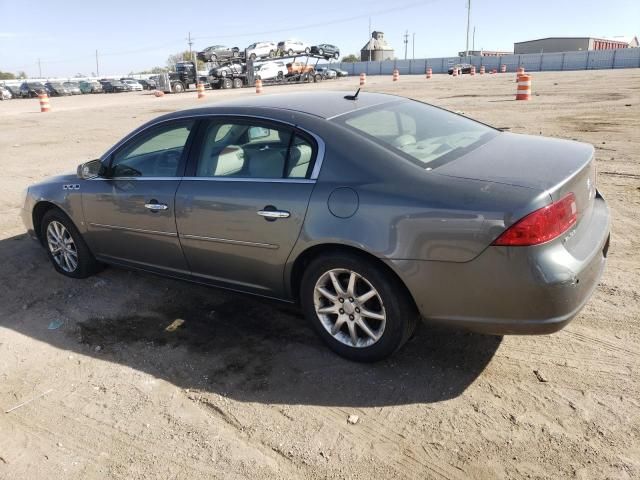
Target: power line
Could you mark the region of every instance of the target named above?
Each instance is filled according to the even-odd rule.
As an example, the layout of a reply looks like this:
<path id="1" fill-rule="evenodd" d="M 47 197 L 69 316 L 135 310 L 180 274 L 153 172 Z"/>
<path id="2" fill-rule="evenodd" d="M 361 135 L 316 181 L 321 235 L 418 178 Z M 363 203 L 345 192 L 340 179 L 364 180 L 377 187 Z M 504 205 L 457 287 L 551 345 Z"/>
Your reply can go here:
<path id="1" fill-rule="evenodd" d="M 398 6 L 394 8 L 389 8 L 354 16 L 331 20 L 327 20 L 322 22 L 303 25 L 295 25 L 295 30 L 299 30 L 322 27 L 325 28 L 329 25 L 333 25 L 343 23 L 347 23 L 355 20 L 359 20 L 374 15 L 380 15 L 388 13 L 397 12 L 436 2 L 440 0 L 424 0 L 420 1 Z M 280 29 L 265 31 L 224 35 L 208 36 L 199 36 L 195 38 L 201 40 L 212 39 L 235 38 L 241 38 L 250 36 L 267 35 L 277 33 L 290 32 L 292 28 L 291 26 Z"/>
<path id="2" fill-rule="evenodd" d="M 403 41 L 405 46 L 404 51 L 405 49 L 404 56 L 405 61 L 407 58 L 407 52 L 408 40 L 409 34 L 407 29 L 403 35 L 404 39 Z"/>

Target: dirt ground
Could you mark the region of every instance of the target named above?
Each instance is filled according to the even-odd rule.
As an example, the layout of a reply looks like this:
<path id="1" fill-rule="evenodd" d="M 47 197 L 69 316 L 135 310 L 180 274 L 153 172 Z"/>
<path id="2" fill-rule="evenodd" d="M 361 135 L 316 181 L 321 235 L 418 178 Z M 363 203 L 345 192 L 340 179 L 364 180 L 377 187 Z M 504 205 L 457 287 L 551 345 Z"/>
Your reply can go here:
<path id="1" fill-rule="evenodd" d="M 555 335 L 499 338 L 446 330 L 424 323 L 405 348 L 388 361 L 372 365 L 353 364 L 330 353 L 293 308 L 113 267 L 88 280 L 71 280 L 55 273 L 42 249 L 25 235 L 18 214 L 22 188 L 47 176 L 74 169 L 81 162 L 94 158 L 135 127 L 161 113 L 198 105 L 195 92 L 159 98 L 139 93 L 52 98 L 52 113 L 40 115 L 37 99 L 0 102 L 0 479 L 128 479 L 417 478 L 529 478 L 640 479 L 640 80 L 639 70 L 533 73 L 533 101 L 515 102 L 514 74 L 453 78 L 447 76 L 423 77 L 368 77 L 366 88 L 425 100 L 513 132 L 569 138 L 592 143 L 597 148 L 598 187 L 611 207 L 613 223 L 607 270 L 590 303 L 568 327 Z M 292 90 L 355 89 L 359 80 L 354 77 L 321 84 L 265 88 L 265 94 Z M 252 89 L 207 92 L 207 102 L 254 94 Z M 178 317 L 186 322 L 172 333 L 164 329 Z M 356 425 L 346 422 L 350 414 L 360 417 Z"/>

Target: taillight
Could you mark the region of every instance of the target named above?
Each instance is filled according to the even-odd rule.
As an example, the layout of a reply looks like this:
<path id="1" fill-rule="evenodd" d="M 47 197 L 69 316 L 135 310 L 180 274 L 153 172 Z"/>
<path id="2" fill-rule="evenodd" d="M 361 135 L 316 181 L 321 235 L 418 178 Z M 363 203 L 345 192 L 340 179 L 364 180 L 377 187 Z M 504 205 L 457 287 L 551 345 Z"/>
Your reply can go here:
<path id="1" fill-rule="evenodd" d="M 493 245 L 500 246 L 524 246 L 537 245 L 551 240 L 558 237 L 576 223 L 577 219 L 577 208 L 574 194 L 570 193 L 560 200 L 537 210 L 526 216 L 514 224 L 501 234 L 493 243 Z"/>

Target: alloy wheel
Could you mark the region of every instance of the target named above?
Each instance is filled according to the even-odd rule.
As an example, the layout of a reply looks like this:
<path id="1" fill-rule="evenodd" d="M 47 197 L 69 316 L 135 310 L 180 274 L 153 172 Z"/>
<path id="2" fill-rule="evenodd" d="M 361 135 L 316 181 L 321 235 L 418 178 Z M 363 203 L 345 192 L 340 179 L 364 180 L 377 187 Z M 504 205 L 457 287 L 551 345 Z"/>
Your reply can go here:
<path id="1" fill-rule="evenodd" d="M 317 316 L 326 331 L 339 342 L 350 347 L 360 348 L 369 347 L 379 341 L 384 332 L 386 321 L 386 312 L 380 295 L 370 282 L 357 272 L 346 269 L 333 269 L 326 272 L 317 280 L 314 290 L 314 305 Z"/>
<path id="2" fill-rule="evenodd" d="M 68 273 L 74 272 L 78 266 L 78 252 L 74 240 L 70 233 L 64 225 L 57 221 L 51 221 L 47 227 L 46 236 L 49 250 L 56 264 L 64 271 Z"/>

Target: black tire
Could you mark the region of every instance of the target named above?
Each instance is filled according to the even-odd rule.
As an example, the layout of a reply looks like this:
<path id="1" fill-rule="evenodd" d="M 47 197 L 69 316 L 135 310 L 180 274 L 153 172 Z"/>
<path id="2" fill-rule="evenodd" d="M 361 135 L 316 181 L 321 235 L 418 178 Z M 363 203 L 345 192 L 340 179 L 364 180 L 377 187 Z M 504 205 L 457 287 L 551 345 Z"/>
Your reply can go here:
<path id="1" fill-rule="evenodd" d="M 232 57 L 234 58 L 238 58 L 239 56 L 239 52 L 237 51 L 233 51 L 232 53 Z"/>
<path id="2" fill-rule="evenodd" d="M 282 83 L 284 80 L 284 75 L 282 71 L 279 71 L 277 75 L 277 81 L 278 83 Z"/>
<path id="3" fill-rule="evenodd" d="M 316 73 L 313 78 L 314 78 L 314 82 L 317 83 L 321 82 L 323 79 L 321 74 L 317 73 Z"/>
<path id="4" fill-rule="evenodd" d="M 293 51 L 292 49 L 289 49 L 287 52 L 288 55 L 291 56 L 292 56 L 294 52 Z"/>
<path id="5" fill-rule="evenodd" d="M 221 87 L 223 89 L 230 89 L 233 87 L 233 83 L 231 79 L 229 78 L 224 78 L 223 80 L 222 78 Z"/>
<path id="6" fill-rule="evenodd" d="M 49 258 L 57 272 L 71 278 L 86 278 L 96 273 L 102 269 L 103 265 L 97 261 L 89 249 L 81 235 L 69 217 L 61 211 L 57 209 L 51 209 L 45 213 L 42 219 L 40 227 L 40 236 L 47 252 Z M 77 267 L 71 271 L 65 271 L 57 262 L 52 253 L 47 240 L 47 229 L 52 222 L 57 222 L 63 225 L 72 238 L 77 254 Z"/>
<path id="7" fill-rule="evenodd" d="M 215 54 L 211 54 L 209 57 L 209 62 L 216 62 L 217 60 L 217 55 Z"/>
<path id="8" fill-rule="evenodd" d="M 180 93 L 184 92 L 185 89 L 183 84 L 180 82 L 178 82 L 173 85 L 173 89 L 174 93 Z"/>
<path id="9" fill-rule="evenodd" d="M 304 51 L 304 53 L 309 54 L 310 52 L 310 48 L 308 47 L 306 47 Z"/>
<path id="10" fill-rule="evenodd" d="M 243 82 L 241 78 L 234 78 L 232 82 L 233 89 L 234 88 L 242 88 L 243 86 Z"/>
<path id="11" fill-rule="evenodd" d="M 339 60 L 339 52 L 335 52 L 333 56 L 333 58 L 337 60 L 338 58 Z"/>
<path id="12" fill-rule="evenodd" d="M 252 60 L 255 60 L 257 57 L 255 53 L 251 53 L 249 58 Z"/>
<path id="13" fill-rule="evenodd" d="M 337 252 L 314 258 L 306 268 L 301 282 L 300 293 L 300 301 L 305 316 L 312 324 L 317 333 L 334 352 L 351 360 L 363 362 L 374 362 L 388 357 L 401 348 L 412 335 L 417 325 L 418 315 L 415 305 L 407 292 L 392 275 L 381 266 L 362 256 L 349 253 L 336 251 Z M 347 345 L 338 340 L 324 327 L 315 310 L 314 297 L 316 283 L 327 272 L 334 269 L 344 269 L 356 272 L 370 283 L 380 296 L 386 316 L 386 324 L 380 338 L 372 345 L 361 347 Z"/>
<path id="14" fill-rule="evenodd" d="M 321 56 L 325 55 L 324 54 L 324 50 L 322 49 L 318 49 L 317 54 Z"/>

